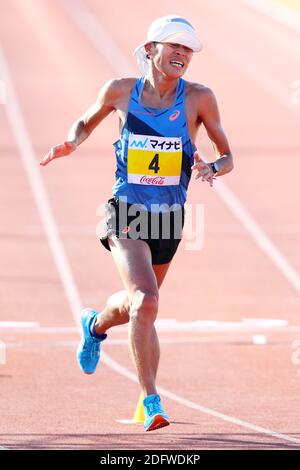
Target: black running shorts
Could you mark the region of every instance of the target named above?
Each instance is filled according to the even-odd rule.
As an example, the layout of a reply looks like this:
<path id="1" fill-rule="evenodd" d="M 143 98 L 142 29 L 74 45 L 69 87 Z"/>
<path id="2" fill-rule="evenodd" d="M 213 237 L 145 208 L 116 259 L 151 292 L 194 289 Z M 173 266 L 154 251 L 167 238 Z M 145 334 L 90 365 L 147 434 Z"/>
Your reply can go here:
<path id="1" fill-rule="evenodd" d="M 101 242 L 106 249 L 110 250 L 108 239 L 112 234 L 120 238 L 124 238 L 144 240 L 148 245 L 151 251 L 153 265 L 169 263 L 175 254 L 182 237 L 182 230 L 184 223 L 184 208 L 178 205 L 165 212 L 151 212 L 147 211 L 141 205 L 131 204 L 120 200 L 116 197 L 109 199 L 105 207 L 105 225 L 104 232 L 99 237 Z"/>

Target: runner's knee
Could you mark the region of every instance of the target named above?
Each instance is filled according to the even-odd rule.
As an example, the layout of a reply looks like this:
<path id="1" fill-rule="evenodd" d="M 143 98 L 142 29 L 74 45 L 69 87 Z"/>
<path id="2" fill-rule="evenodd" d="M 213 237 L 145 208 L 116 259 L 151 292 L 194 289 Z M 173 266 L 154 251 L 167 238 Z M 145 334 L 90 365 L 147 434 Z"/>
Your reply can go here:
<path id="1" fill-rule="evenodd" d="M 153 323 L 156 317 L 158 309 L 158 293 L 154 292 L 151 292 L 143 290 L 136 290 L 131 298 L 130 311 L 130 316 L 131 320 L 136 320 L 141 321 L 145 323 Z"/>

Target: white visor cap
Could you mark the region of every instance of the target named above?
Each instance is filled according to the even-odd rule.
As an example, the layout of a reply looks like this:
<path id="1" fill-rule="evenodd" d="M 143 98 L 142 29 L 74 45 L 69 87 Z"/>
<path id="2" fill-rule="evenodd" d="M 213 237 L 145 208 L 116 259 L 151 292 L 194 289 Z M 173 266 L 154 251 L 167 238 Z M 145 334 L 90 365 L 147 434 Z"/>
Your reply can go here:
<path id="1" fill-rule="evenodd" d="M 149 43 L 154 42 L 167 42 L 180 44 L 189 48 L 194 52 L 198 52 L 202 50 L 202 45 L 193 26 L 184 18 L 178 15 L 170 15 L 158 18 L 150 25 L 148 32 L 147 40 L 145 41 L 136 48 L 134 52 L 139 67 L 143 74 L 147 74 L 149 70 L 149 66 L 144 46 Z"/>

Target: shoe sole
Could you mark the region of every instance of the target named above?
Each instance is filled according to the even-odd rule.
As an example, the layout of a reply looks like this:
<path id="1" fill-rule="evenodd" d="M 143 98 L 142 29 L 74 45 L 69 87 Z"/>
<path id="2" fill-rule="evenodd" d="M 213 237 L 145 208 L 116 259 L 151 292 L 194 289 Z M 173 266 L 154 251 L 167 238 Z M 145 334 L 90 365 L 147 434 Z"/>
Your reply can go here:
<path id="1" fill-rule="evenodd" d="M 170 423 L 170 422 L 160 415 L 156 415 L 158 416 L 155 416 L 153 421 L 151 425 L 146 429 L 146 431 L 150 431 L 158 429 L 169 425 Z"/>

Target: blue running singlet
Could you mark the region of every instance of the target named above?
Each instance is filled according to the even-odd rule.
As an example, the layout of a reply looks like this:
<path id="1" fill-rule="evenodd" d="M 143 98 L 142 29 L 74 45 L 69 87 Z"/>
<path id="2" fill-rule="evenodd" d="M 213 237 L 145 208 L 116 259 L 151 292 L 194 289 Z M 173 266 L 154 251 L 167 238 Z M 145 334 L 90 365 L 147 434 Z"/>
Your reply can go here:
<path id="1" fill-rule="evenodd" d="M 174 101 L 172 107 L 160 109 L 142 106 L 141 97 L 146 77 L 140 77 L 135 83 L 129 100 L 126 121 L 123 127 L 120 138 L 114 145 L 117 162 L 116 181 L 113 187 L 113 195 L 121 200 L 125 200 L 130 204 L 143 204 L 147 211 L 156 212 L 165 210 L 157 207 L 167 204 L 169 206 L 176 204 L 183 206 L 186 200 L 186 194 L 191 175 L 191 167 L 194 162 L 193 154 L 196 148 L 190 139 L 185 111 L 185 83 L 184 79 L 179 79 Z"/>

